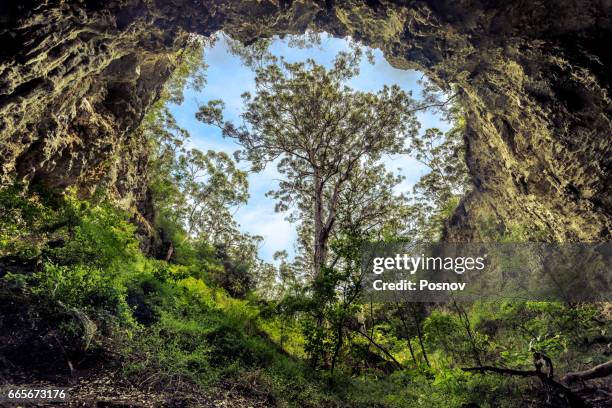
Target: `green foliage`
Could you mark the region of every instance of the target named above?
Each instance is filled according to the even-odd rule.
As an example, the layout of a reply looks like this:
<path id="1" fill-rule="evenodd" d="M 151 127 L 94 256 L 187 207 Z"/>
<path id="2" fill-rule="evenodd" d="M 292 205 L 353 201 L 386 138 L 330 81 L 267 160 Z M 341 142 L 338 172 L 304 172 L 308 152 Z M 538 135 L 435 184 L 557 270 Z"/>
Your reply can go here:
<path id="1" fill-rule="evenodd" d="M 184 90 L 190 88 L 196 90 L 202 89 L 206 82 L 206 72 L 207 66 L 204 60 L 204 51 L 206 46 L 214 43 L 215 37 L 206 38 L 196 35 L 191 35 L 186 45 L 177 56 L 178 63 L 170 79 L 166 84 L 161 98 L 159 104 L 160 106 L 167 101 L 179 104 L 183 102 L 183 94 Z"/>
<path id="2" fill-rule="evenodd" d="M 227 243 L 237 234 L 235 222 L 229 210 L 234 206 L 245 203 L 248 198 L 248 184 L 245 172 L 238 170 L 233 160 L 226 154 L 209 150 L 205 153 L 195 149 L 191 149 L 178 156 L 176 166 L 173 172 L 175 182 L 178 186 L 183 200 L 183 207 L 182 220 L 187 226 L 186 236 L 197 236 L 213 243 Z M 182 208 L 174 208 L 175 212 Z"/>
<path id="3" fill-rule="evenodd" d="M 0 189 L 0 256 L 6 256 L 11 255 L 26 258 L 31 258 L 39 255 L 43 245 L 42 235 L 46 226 L 53 221 L 53 214 L 51 210 L 43 205 L 39 197 L 28 195 L 23 186 L 17 183 Z"/>
<path id="4" fill-rule="evenodd" d="M 415 204 L 411 206 L 411 217 L 415 220 L 414 239 L 419 239 L 425 242 L 434 242 L 440 239 L 443 231 L 445 221 L 448 220 L 459 203 L 460 199 L 470 188 L 471 184 L 465 160 L 465 148 L 463 140 L 463 133 L 465 129 L 465 121 L 460 104 L 455 103 L 446 106 L 452 97 L 444 104 L 442 109 L 454 125 L 446 134 L 435 128 L 426 129 L 424 133 L 409 139 L 410 149 L 414 157 L 429 168 L 430 172 L 422 176 L 414 186 Z"/>
<path id="5" fill-rule="evenodd" d="M 177 389 L 195 384 L 206 387 L 213 385 L 223 377 L 228 381 L 244 381 L 244 377 L 256 374 L 267 391 L 285 400 L 287 390 L 294 394 L 298 391 L 290 383 L 301 377 L 301 387 L 309 386 L 304 377 L 304 367 L 277 352 L 266 339 L 259 336 L 254 332 L 258 311 L 245 301 L 234 300 L 220 291 L 212 289 L 199 279 L 189 278 L 173 282 L 166 282 L 148 290 L 145 302 L 157 309 L 160 317 L 155 323 L 144 328 L 134 341 L 130 342 L 124 351 L 127 361 L 126 374 L 148 380 L 151 385 L 161 384 L 165 386 L 169 384 Z"/>
<path id="6" fill-rule="evenodd" d="M 37 212 L 47 214 L 47 218 L 37 219 L 41 226 L 36 230 L 31 230 L 40 244 L 41 267 L 25 277 L 25 289 L 33 296 L 60 309 L 74 310 L 97 315 L 105 314 L 113 316 L 128 325 L 132 320 L 131 312 L 125 300 L 125 292 L 124 279 L 137 272 L 144 259 L 138 248 L 138 242 L 134 235 L 135 228 L 128 220 L 128 216 L 105 202 L 95 205 L 91 205 L 75 198 L 73 192 L 60 197 L 54 197 L 43 204 L 40 197 L 32 196 L 32 200 L 38 200 Z M 50 201 L 54 207 L 49 206 Z"/>
<path id="7" fill-rule="evenodd" d="M 10 288 L 26 293 L 32 315 L 39 315 L 70 356 L 113 341 L 122 357 L 126 375 L 152 386 L 170 386 L 176 389 L 205 388 L 229 382 L 264 395 L 276 406 L 323 407 L 455 407 L 472 401 L 484 407 L 514 406 L 526 381 L 461 372 L 460 367 L 474 364 L 473 347 L 479 348 L 483 362 L 530 370 L 531 349 L 544 352 L 559 363 L 569 356 L 596 363 L 584 348 L 584 338 L 605 334 L 610 328 L 598 322 L 600 311 L 593 305 L 568 306 L 550 302 L 525 302 L 479 303 L 465 306 L 465 317 L 451 307 L 419 310 L 424 343 L 431 367 L 424 365 L 414 322 L 403 327 L 390 306 L 357 304 L 350 299 L 359 293 L 359 247 L 368 237 L 345 235 L 330 244 L 342 267 L 324 269 L 313 283 L 315 297 L 296 284 L 295 271 L 285 262 L 278 275 L 285 284 L 282 302 L 262 303 L 256 298 L 236 299 L 227 293 L 243 296 L 244 270 L 235 259 L 252 259 L 253 247 L 219 248 L 201 241 L 187 242 L 180 263 L 148 259 L 141 254 L 128 215 L 103 200 L 96 204 L 83 202 L 70 193 L 61 197 L 26 194 L 19 189 L 0 190 L 6 211 L 2 219 L 3 228 L 36 243 L 36 251 L 27 252 L 27 257 L 38 256 L 41 262 L 29 272 L 4 274 L 0 289 Z M 354 331 L 357 316 L 365 322 L 363 328 L 375 343 L 396 357 L 405 369 L 385 372 L 389 358 L 364 337 Z M 419 364 L 411 365 L 407 347 L 410 340 Z M 317 370 L 308 367 L 303 358 L 308 356 Z M 332 375 L 328 370 L 335 359 L 337 368 Z M 14 245 L 4 249 L 23 255 Z M 471 332 L 470 337 L 466 333 L 466 320 Z"/>
<path id="8" fill-rule="evenodd" d="M 224 288 L 231 295 L 235 297 L 243 298 L 254 289 L 255 285 L 254 279 L 250 272 L 251 266 L 248 259 L 232 258 L 224 247 L 220 246 L 216 248 L 216 256 L 224 267 L 211 270 L 211 273 L 208 274 L 210 282 L 217 286 Z"/>
<path id="9" fill-rule="evenodd" d="M 64 240 L 64 244 L 56 249 L 50 248 L 44 254 L 54 262 L 65 265 L 74 264 L 82 264 L 104 269 L 118 273 L 125 264 L 132 264 L 138 261 L 142 256 L 139 250 L 139 245 L 134 235 L 136 227 L 130 223 L 127 215 L 113 207 L 111 203 L 105 202 L 94 205 L 79 200 L 72 194 L 66 194 L 64 198 L 62 212 L 67 214 L 66 227 L 55 231 L 56 239 Z"/>
<path id="10" fill-rule="evenodd" d="M 447 113 L 456 123 L 446 134 L 432 128 L 420 135 L 414 113 L 424 106 L 396 87 L 385 88 L 377 94 L 355 92 L 343 85 L 357 73 L 360 51 L 340 55 L 329 70 L 313 62 L 291 64 L 268 58 L 266 40 L 251 50 L 234 45 L 247 64 L 274 62 L 257 71 L 257 95 L 246 95 L 248 128 L 222 122 L 221 103 L 213 101 L 198 112 L 198 119 L 221 126 L 227 136 L 238 138 L 256 171 L 277 158 L 283 180 L 271 196 L 277 199 L 279 211 L 292 208 L 300 226 L 300 261 L 289 262 L 286 252 L 275 255 L 278 267 L 263 262 L 256 256 L 261 237 L 240 234 L 229 210 L 248 200 L 247 176 L 227 154 L 186 148 L 190 134 L 179 126 L 164 103 L 181 101 L 184 85 L 203 86 L 202 40 L 195 39 L 179 58 L 181 63 L 158 104 L 147 116 L 141 129 L 150 141 L 149 192 L 154 200 L 156 237 L 164 251 L 152 251 L 157 260 L 142 253 L 130 215 L 106 200 L 102 189 L 92 201 L 79 200 L 74 190 L 62 194 L 28 191 L 18 184 L 0 189 L 0 310 L 23 303 L 23 315 L 32 318 L 33 337 L 52 340 L 47 353 L 82 362 L 95 347 L 110 349 L 118 356 L 126 376 L 144 386 L 185 390 L 228 384 L 263 398 L 268 405 L 294 407 L 456 407 L 471 403 L 484 407 L 513 407 L 533 385 L 526 380 L 468 373 L 462 367 L 486 364 L 532 370 L 532 351 L 545 353 L 556 362 L 556 372 L 567 371 L 572 365 L 598 363 L 601 357 L 590 350 L 590 340 L 609 336 L 610 324 L 597 305 L 567 305 L 555 302 L 511 302 L 462 304 L 368 304 L 361 297 L 361 247 L 375 241 L 436 240 L 469 185 L 464 160 L 462 109 L 454 104 Z M 432 169 L 416 184 L 413 206 L 391 192 L 401 180 L 378 162 L 384 153 L 405 153 L 406 134 L 414 156 Z M 500 229 L 492 223 L 489 235 L 502 242 L 516 242 L 535 235 L 519 224 Z M 409 221 L 419 233 L 403 236 Z M 425 102 L 437 104 L 435 96 Z"/>
<path id="11" fill-rule="evenodd" d="M 131 376 L 137 376 L 148 379 L 150 385 L 157 386 L 165 384 L 179 389 L 178 382 L 189 382 L 193 384 L 209 384 L 216 379 L 215 373 L 212 369 L 209 359 L 210 351 L 208 344 L 202 341 L 194 340 L 202 335 L 202 325 L 196 321 L 181 321 L 164 316 L 158 324 L 139 334 L 134 341 L 129 343 L 125 351 L 129 358 L 133 358 L 126 367 L 126 375 Z M 145 373 L 148 377 L 142 377 Z"/>
<path id="12" fill-rule="evenodd" d="M 125 301 L 125 288 L 120 281 L 114 278 L 103 270 L 95 267 L 80 264 L 65 266 L 59 266 L 47 262 L 40 272 L 32 274 L 32 294 L 59 302 L 66 307 L 93 310 L 103 310 L 114 315 L 123 317 L 127 320 L 131 319 L 131 313 Z"/>
<path id="13" fill-rule="evenodd" d="M 201 107 L 196 115 L 197 120 L 220 127 L 224 135 L 235 139 L 243 146 L 243 151 L 237 153 L 237 158 L 249 161 L 253 171 L 261 171 L 268 164 L 278 159 L 277 169 L 283 178 L 279 183 L 279 188 L 267 193 L 277 201 L 276 211 L 294 211 L 289 218 L 300 222 L 300 241 L 304 258 L 312 269 L 312 276 L 316 277 L 327 262 L 330 239 L 349 229 L 379 229 L 383 217 L 390 220 L 397 216 L 405 198 L 393 195 L 393 188 L 402 181 L 402 177 L 390 173 L 380 162 L 384 155 L 406 153 L 404 141 L 406 135 L 418 133 L 418 124 L 414 111 L 416 102 L 397 86 L 385 87 L 377 93 L 358 92 L 348 87 L 347 82 L 358 73 L 362 52 L 356 49 L 351 52 L 342 52 L 337 55 L 332 68 L 328 69 L 311 59 L 303 63 L 273 62 L 256 71 L 256 95 L 244 94 L 245 110 L 243 117 L 245 125 L 238 127 L 231 123 L 223 121 L 223 101 L 214 100 Z"/>
<path id="14" fill-rule="evenodd" d="M 262 238 L 241 233 L 232 215 L 233 210 L 248 200 L 248 185 L 246 172 L 238 169 L 233 159 L 225 153 L 212 151 L 203 152 L 197 149 L 187 149 L 185 146 L 191 134 L 179 126 L 167 107 L 159 105 L 148 114 L 141 127 L 151 144 L 152 153 L 149 166 L 150 179 L 149 186 L 155 206 L 155 225 L 158 235 L 159 257 L 190 266 L 190 273 L 211 283 L 222 287 L 235 296 L 243 297 L 255 290 L 260 276 L 272 268 L 257 257 L 257 246 Z"/>

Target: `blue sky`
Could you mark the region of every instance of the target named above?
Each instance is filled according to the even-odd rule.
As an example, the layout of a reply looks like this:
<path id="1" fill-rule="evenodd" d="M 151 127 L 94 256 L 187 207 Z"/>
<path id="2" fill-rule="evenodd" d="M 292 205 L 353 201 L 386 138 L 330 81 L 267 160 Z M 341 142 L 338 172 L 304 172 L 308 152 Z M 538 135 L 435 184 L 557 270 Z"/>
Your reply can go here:
<path id="1" fill-rule="evenodd" d="M 235 123 L 242 123 L 240 116 L 243 109 L 241 94 L 246 91 L 254 92 L 254 72 L 249 68 L 242 65 L 240 58 L 229 53 L 227 43 L 221 35 L 214 45 L 206 49 L 204 58 L 209 67 L 207 71 L 207 85 L 200 91 L 186 90 L 184 102 L 180 105 L 173 104 L 169 106 L 179 125 L 188 130 L 191 135 L 191 146 L 205 151 L 209 149 L 231 153 L 241 148 L 231 139 L 223 138 L 218 128 L 196 121 L 195 114 L 199 105 L 207 103 L 210 99 L 221 99 L 225 102 L 224 118 Z M 271 263 L 274 252 L 280 250 L 287 250 L 291 258 L 295 253 L 296 227 L 285 220 L 286 214 L 274 212 L 274 200 L 265 197 L 265 193 L 276 187 L 279 176 L 275 166 L 270 165 L 262 172 L 249 174 L 249 189 L 250 197 L 248 204 L 237 209 L 235 213 L 235 217 L 242 231 L 262 236 L 264 240 L 258 252 L 261 258 Z M 411 90 L 414 97 L 419 97 L 421 89 L 417 82 L 422 77 L 422 73 L 411 70 L 396 70 L 387 63 L 380 50 L 374 50 L 375 64 L 371 64 L 364 58 L 361 64 L 359 76 L 353 78 L 349 83 L 352 88 L 363 91 L 377 91 L 385 85 L 397 84 L 407 91 Z M 317 63 L 330 67 L 337 52 L 350 49 L 348 40 L 333 38 L 323 35 L 321 45 L 310 48 L 291 48 L 287 40 L 275 39 L 269 50 L 276 56 L 282 56 L 289 62 L 301 61 L 312 57 Z M 407 178 L 398 188 L 398 192 L 409 192 L 416 181 L 428 171 L 427 167 L 408 156 L 387 157 L 384 161 L 388 168 L 399 172 Z M 425 112 L 418 115 L 422 128 L 437 127 L 444 131 L 450 126 L 433 113 Z M 248 163 L 240 163 L 239 167 L 245 170 L 249 167 Z"/>

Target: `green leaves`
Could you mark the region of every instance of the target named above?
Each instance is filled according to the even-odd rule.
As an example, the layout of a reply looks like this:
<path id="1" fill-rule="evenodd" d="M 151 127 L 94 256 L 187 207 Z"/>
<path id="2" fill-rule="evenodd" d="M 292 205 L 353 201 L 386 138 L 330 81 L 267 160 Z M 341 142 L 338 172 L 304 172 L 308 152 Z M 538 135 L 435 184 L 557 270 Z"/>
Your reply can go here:
<path id="1" fill-rule="evenodd" d="M 154 150 L 149 167 L 151 175 L 150 181 L 158 216 L 157 224 L 172 232 L 172 239 L 179 247 L 181 242 L 191 239 L 203 239 L 213 243 L 226 243 L 239 233 L 230 211 L 234 207 L 245 203 L 248 199 L 247 173 L 238 169 L 233 159 L 225 153 L 211 150 L 204 152 L 194 148 L 186 149 L 185 144 L 190 137 L 189 133 L 179 126 L 166 107 L 162 108 L 149 116 L 145 122 L 144 129 L 152 143 Z M 201 107 L 196 117 L 203 121 L 214 121 L 222 119 L 223 102 L 219 101 L 212 101 L 205 107 Z"/>
<path id="2" fill-rule="evenodd" d="M 213 123 L 218 123 L 222 122 L 223 118 L 222 110 L 224 109 L 224 105 L 223 101 L 219 100 L 210 100 L 206 106 L 200 106 L 198 112 L 196 112 L 196 119 L 202 122 L 210 124 Z"/>
<path id="3" fill-rule="evenodd" d="M 129 222 L 127 214 L 116 209 L 112 204 L 105 202 L 95 205 L 88 205 L 71 194 L 66 194 L 65 199 L 65 210 L 71 219 L 62 233 L 66 242 L 63 246 L 53 249 L 49 249 L 45 252 L 53 261 L 62 264 L 74 264 L 79 263 L 109 270 L 117 270 L 127 263 L 134 262 L 141 256 L 138 243 L 134 235 L 136 230 L 135 226 Z"/>
<path id="4" fill-rule="evenodd" d="M 358 92 L 346 86 L 347 81 L 357 74 L 362 55 L 360 47 L 351 52 L 342 52 L 337 55 L 332 68 L 327 69 L 310 58 L 304 62 L 290 63 L 283 60 L 274 62 L 257 70 L 255 95 L 245 94 L 244 125 L 239 126 L 223 121 L 221 113 L 223 106 L 220 101 L 212 101 L 201 107 L 196 115 L 197 120 L 220 127 L 225 136 L 234 138 L 244 147 L 239 157 L 249 161 L 254 171 L 262 170 L 268 163 L 275 162 L 282 178 L 277 189 L 267 194 L 277 200 L 276 211 L 292 211 L 291 218 L 300 221 L 300 230 L 311 237 L 304 236 L 304 254 L 314 251 L 312 265 L 316 273 L 326 262 L 329 239 L 344 229 L 378 230 L 389 224 L 388 220 L 397 219 L 397 210 L 404 202 L 404 197 L 393 197 L 393 188 L 403 180 L 389 172 L 379 162 L 384 155 L 406 153 L 405 137 L 418 131 L 418 123 L 413 111 L 416 104 L 409 95 L 397 86 L 385 87 L 378 93 Z"/>

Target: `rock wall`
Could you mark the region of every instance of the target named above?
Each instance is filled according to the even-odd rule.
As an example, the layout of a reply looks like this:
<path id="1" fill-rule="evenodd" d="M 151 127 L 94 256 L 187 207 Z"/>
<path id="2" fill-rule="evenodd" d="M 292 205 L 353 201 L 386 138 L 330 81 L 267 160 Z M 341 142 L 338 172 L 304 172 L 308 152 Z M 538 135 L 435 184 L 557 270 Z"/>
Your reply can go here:
<path id="1" fill-rule="evenodd" d="M 610 85 L 611 49 L 607 43 L 612 33 L 612 3 L 608 0 L 524 0 L 502 1 L 471 0 L 389 1 L 187 0 L 29 1 L 0 5 L 0 41 L 7 46 L 0 51 L 0 105 L 1 173 L 5 180 L 12 175 L 60 189 L 72 185 L 89 194 L 102 184 L 113 189 L 119 199 L 146 209 L 146 150 L 135 129 L 176 65 L 176 53 L 185 43 L 188 32 L 208 35 L 220 29 L 245 42 L 275 34 L 298 33 L 310 28 L 341 36 L 349 35 L 383 51 L 394 67 L 421 69 L 441 86 L 455 89 L 466 108 L 467 129 L 465 135 L 468 165 L 475 184 L 474 192 L 465 198 L 448 225 L 447 240 L 482 239 L 479 225 L 492 221 L 496 225 L 523 225 L 541 239 L 570 240 L 608 240 L 612 230 L 612 203 L 610 170 L 612 155 Z"/>
<path id="2" fill-rule="evenodd" d="M 133 131 L 141 121 L 146 110 L 156 99 L 176 64 L 176 51 L 187 38 L 177 30 L 161 30 L 146 24 L 144 15 L 123 16 L 120 7 L 103 10 L 90 9 L 82 5 L 71 5 L 67 2 L 42 2 L 26 11 L 24 6 L 2 14 L 5 20 L 0 35 L 2 43 L 13 45 L 0 55 L 0 95 L 1 173 L 4 177 L 16 174 L 27 181 L 43 183 L 47 187 L 57 190 L 76 185 L 83 195 L 93 194 L 97 187 L 111 187 L 117 195 L 130 201 L 130 196 L 141 196 L 143 192 L 139 174 L 145 170 L 146 152 L 142 148 L 144 144 Z"/>

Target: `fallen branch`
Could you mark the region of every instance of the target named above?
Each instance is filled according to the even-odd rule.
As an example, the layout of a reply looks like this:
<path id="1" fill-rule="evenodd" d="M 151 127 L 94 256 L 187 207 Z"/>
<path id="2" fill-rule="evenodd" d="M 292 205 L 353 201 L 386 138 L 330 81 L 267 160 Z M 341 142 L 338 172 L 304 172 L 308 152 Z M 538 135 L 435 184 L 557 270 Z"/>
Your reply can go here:
<path id="1" fill-rule="evenodd" d="M 579 380 L 587 380 L 604 377 L 612 375 L 612 360 L 608 361 L 608 362 L 598 365 L 587 370 L 567 373 L 561 380 L 565 383 L 570 384 Z"/>
<path id="2" fill-rule="evenodd" d="M 462 371 L 469 372 L 477 372 L 481 373 L 492 372 L 498 374 L 525 377 L 537 377 L 541 380 L 543 384 L 556 389 L 565 395 L 568 403 L 571 408 L 586 408 L 591 406 L 588 402 L 573 392 L 571 389 L 549 377 L 548 374 L 537 370 L 519 370 L 488 366 L 476 367 L 462 368 Z"/>
<path id="3" fill-rule="evenodd" d="M 509 369 L 491 366 L 481 366 L 475 367 L 462 368 L 462 371 L 467 372 L 478 372 L 482 373 L 487 372 L 492 372 L 500 374 L 504 374 L 509 375 L 525 377 L 532 376 L 539 376 L 540 373 L 535 370 L 521 370 Z"/>
<path id="4" fill-rule="evenodd" d="M 365 337 L 365 338 L 369 340 L 369 342 L 381 351 L 395 363 L 400 370 L 404 368 L 403 367 L 401 363 L 383 347 L 375 342 L 372 337 L 367 334 L 356 328 L 345 326 L 346 327 L 359 334 Z"/>

